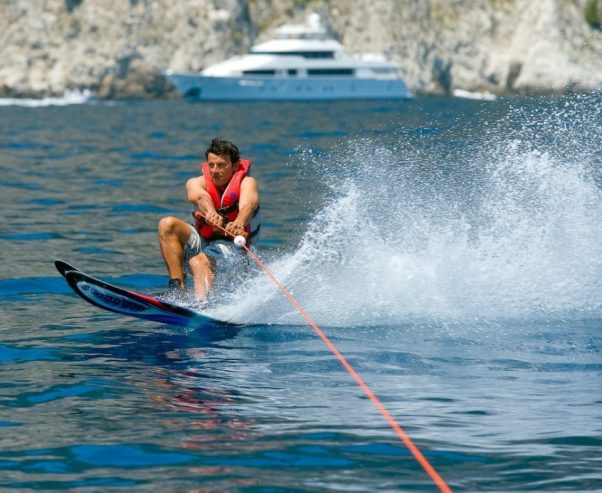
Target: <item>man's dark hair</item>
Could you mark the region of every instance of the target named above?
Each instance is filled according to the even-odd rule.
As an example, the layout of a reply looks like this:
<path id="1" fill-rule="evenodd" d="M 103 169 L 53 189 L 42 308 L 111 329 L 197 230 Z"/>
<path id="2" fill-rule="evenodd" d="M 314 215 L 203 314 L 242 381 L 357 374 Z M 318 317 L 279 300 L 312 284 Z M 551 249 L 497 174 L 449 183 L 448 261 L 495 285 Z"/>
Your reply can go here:
<path id="1" fill-rule="evenodd" d="M 218 155 L 228 155 L 232 164 L 236 164 L 240 158 L 240 153 L 238 147 L 230 141 L 223 139 L 218 138 L 214 138 L 211 142 L 205 153 L 205 158 L 208 158 L 208 154 L 211 153 Z"/>

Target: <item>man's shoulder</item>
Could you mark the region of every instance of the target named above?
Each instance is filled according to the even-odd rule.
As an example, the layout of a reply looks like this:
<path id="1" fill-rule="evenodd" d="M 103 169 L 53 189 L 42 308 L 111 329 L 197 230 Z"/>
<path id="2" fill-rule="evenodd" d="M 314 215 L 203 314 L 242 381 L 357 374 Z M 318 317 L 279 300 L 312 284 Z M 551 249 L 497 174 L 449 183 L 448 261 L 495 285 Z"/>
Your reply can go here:
<path id="1" fill-rule="evenodd" d="M 257 180 L 252 176 L 248 176 L 248 175 L 244 177 L 241 182 L 241 186 L 256 187 L 257 185 Z"/>
<path id="2" fill-rule="evenodd" d="M 186 183 L 186 187 L 189 188 L 200 187 L 205 188 L 206 183 L 205 182 L 205 178 L 202 174 L 200 176 L 189 178 Z"/>

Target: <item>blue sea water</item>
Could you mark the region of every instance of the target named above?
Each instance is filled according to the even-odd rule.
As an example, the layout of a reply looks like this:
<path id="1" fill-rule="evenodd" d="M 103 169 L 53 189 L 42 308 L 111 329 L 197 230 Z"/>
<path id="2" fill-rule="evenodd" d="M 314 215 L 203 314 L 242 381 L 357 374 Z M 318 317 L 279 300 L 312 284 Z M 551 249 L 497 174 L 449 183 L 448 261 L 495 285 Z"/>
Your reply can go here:
<path id="1" fill-rule="evenodd" d="M 122 318 L 99 310 L 76 297 L 55 270 L 52 261 L 59 257 L 94 275 L 140 291 L 157 292 L 165 287 L 166 279 L 156 240 L 156 224 L 163 215 L 188 216 L 183 183 L 196 173 L 207 142 L 218 135 L 234 140 L 251 160 L 261 187 L 263 225 L 257 253 L 328 335 L 453 490 L 471 492 L 550 491 L 602 492 L 602 100 L 598 95 L 549 98 L 508 98 L 486 101 L 429 98 L 398 102 L 191 104 L 181 101 L 99 104 L 53 107 L 0 106 L 0 257 L 0 491 L 205 491 L 209 492 L 436 491 L 436 487 L 330 351 L 262 273 L 253 271 L 243 285 L 223 292 L 213 315 L 252 325 L 233 331 L 198 332 Z"/>

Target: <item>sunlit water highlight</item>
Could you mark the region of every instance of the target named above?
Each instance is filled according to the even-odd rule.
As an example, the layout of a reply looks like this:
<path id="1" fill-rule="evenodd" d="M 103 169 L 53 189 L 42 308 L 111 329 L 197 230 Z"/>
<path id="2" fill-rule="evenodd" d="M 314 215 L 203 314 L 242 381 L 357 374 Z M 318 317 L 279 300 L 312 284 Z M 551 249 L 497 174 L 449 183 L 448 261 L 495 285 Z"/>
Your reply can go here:
<path id="1" fill-rule="evenodd" d="M 156 221 L 165 214 L 187 215 L 182 183 L 195 173 L 205 144 L 214 134 L 233 138 L 254 162 L 262 193 L 263 235 L 256 248 L 260 256 L 329 335 L 446 480 L 456 491 L 599 491 L 602 444 L 600 402 L 602 291 L 600 97 L 547 98 L 482 102 L 428 99 L 400 103 L 238 104 L 205 105 L 167 102 L 47 108 L 0 107 L 3 224 L 0 228 L 0 309 L 0 487 L 8 490 L 157 491 L 434 491 L 433 485 L 371 404 L 265 275 L 255 270 L 241 286 L 223 288 L 224 302 L 212 314 L 255 325 L 227 332 L 203 333 L 119 318 L 86 305 L 71 294 L 51 263 L 60 257 L 95 275 L 141 291 L 158 292 L 166 285 L 155 236 Z"/>

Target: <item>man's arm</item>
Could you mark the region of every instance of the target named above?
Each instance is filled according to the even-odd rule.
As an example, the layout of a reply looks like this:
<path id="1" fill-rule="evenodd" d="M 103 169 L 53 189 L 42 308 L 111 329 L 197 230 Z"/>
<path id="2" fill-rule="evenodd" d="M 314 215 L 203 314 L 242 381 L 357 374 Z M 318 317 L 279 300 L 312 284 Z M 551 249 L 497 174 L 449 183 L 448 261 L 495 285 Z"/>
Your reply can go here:
<path id="1" fill-rule="evenodd" d="M 205 220 L 209 223 L 215 224 L 222 227 L 225 219 L 220 215 L 217 212 L 210 196 L 206 189 L 206 184 L 204 175 L 198 177 L 189 179 L 186 184 L 187 195 L 190 202 L 197 205 L 202 213 Z"/>
<path id="2" fill-rule="evenodd" d="M 252 177 L 246 176 L 241 183 L 239 202 L 238 206 L 239 210 L 237 218 L 226 225 L 226 230 L 233 235 L 243 235 L 245 227 L 251 220 L 255 211 L 259 205 L 259 195 L 257 181 Z"/>

